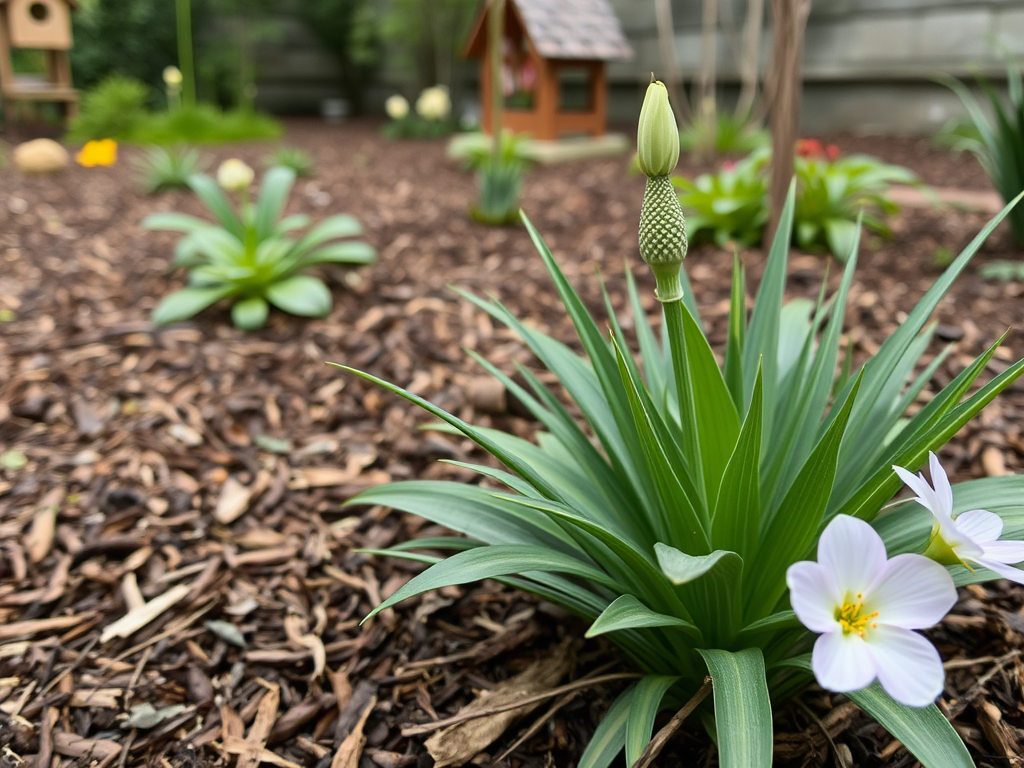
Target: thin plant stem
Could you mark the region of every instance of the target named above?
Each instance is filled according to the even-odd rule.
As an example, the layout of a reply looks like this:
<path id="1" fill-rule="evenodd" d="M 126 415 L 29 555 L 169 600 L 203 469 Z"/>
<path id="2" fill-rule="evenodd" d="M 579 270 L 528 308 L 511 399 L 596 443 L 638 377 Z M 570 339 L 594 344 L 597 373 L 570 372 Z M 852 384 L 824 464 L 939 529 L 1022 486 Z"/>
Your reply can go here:
<path id="1" fill-rule="evenodd" d="M 191 0 L 176 0 L 177 41 L 178 47 L 179 68 L 182 74 L 182 104 L 187 107 L 194 107 L 196 102 L 196 89 L 193 48 L 191 16 Z"/>

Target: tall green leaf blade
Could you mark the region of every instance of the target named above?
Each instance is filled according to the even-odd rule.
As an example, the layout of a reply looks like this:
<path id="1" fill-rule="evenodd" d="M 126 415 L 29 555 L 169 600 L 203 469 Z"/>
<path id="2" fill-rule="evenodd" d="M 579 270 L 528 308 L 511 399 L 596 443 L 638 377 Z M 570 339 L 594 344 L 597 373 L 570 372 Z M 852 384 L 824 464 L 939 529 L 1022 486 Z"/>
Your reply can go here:
<path id="1" fill-rule="evenodd" d="M 711 540 L 713 548 L 737 552 L 741 557 L 753 561 L 759 539 L 761 509 L 760 492 L 760 479 L 762 424 L 762 380 L 759 374 L 755 384 L 750 406 L 731 457 L 725 470 L 712 521 Z"/>
<path id="2" fill-rule="evenodd" d="M 215 181 L 210 177 L 203 174 L 194 174 L 188 178 L 188 185 L 206 206 L 214 216 L 223 228 L 240 240 L 244 240 L 244 227 L 225 195 Z"/>
<path id="3" fill-rule="evenodd" d="M 908 707 L 895 702 L 876 682 L 867 688 L 845 694 L 855 703 L 876 720 L 917 758 L 925 768 L 975 768 L 975 764 L 957 732 L 934 704 L 921 708 Z"/>
<path id="4" fill-rule="evenodd" d="M 680 679 L 676 676 L 647 675 L 636 684 L 627 722 L 625 746 L 626 762 L 627 766 L 633 766 L 651 741 L 654 722 L 665 695 L 672 686 Z"/>
<path id="5" fill-rule="evenodd" d="M 577 768 L 608 768 L 622 751 L 626 741 L 627 725 L 636 686 L 632 686 L 617 697 L 596 729 L 579 761 Z"/>
<path id="6" fill-rule="evenodd" d="M 745 404 L 743 392 L 743 352 L 747 326 L 745 268 L 739 259 L 738 252 L 734 252 L 733 269 L 733 278 L 731 291 L 728 333 L 725 356 L 725 370 L 724 374 L 727 386 L 733 399 L 737 412 L 741 412 Z"/>
<path id="7" fill-rule="evenodd" d="M 771 768 L 773 753 L 773 737 L 771 705 L 766 684 L 764 660 L 760 649 L 752 648 L 733 653 L 715 649 L 699 650 L 705 661 L 713 681 L 714 708 L 721 768 Z"/>
<path id="8" fill-rule="evenodd" d="M 276 227 L 296 177 L 295 171 L 290 168 L 276 166 L 271 168 L 265 173 L 261 182 L 259 194 L 255 208 L 254 224 L 257 242 L 263 241 L 271 236 Z"/>

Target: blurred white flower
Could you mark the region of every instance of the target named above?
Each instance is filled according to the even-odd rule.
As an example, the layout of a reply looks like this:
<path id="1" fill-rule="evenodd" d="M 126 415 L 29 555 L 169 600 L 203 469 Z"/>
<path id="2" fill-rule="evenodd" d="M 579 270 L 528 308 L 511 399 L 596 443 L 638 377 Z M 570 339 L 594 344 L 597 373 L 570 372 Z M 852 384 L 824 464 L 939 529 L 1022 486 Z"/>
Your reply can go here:
<path id="1" fill-rule="evenodd" d="M 385 104 L 385 110 L 387 114 L 391 119 L 396 121 L 404 119 L 409 114 L 409 104 L 407 100 L 399 94 L 394 94 L 386 99 Z"/>
<path id="2" fill-rule="evenodd" d="M 254 170 L 241 160 L 236 158 L 231 158 L 223 162 L 219 167 L 217 173 L 217 182 L 223 189 L 235 192 L 247 190 L 253 181 L 255 176 Z"/>
<path id="3" fill-rule="evenodd" d="M 181 84 L 183 77 L 181 71 L 175 66 L 172 65 L 167 67 L 163 70 L 163 79 L 166 85 L 171 86 L 177 86 Z"/>
<path id="4" fill-rule="evenodd" d="M 416 102 L 416 112 L 426 120 L 442 120 L 448 117 L 451 110 L 451 100 L 446 86 L 438 85 L 423 90 Z"/>

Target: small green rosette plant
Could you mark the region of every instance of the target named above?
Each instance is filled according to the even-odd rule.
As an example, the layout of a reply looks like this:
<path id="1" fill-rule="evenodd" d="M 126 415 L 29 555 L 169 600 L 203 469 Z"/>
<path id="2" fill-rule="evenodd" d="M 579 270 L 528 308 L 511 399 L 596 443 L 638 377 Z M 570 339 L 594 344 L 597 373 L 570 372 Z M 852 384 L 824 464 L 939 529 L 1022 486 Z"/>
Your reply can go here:
<path id="1" fill-rule="evenodd" d="M 233 299 L 232 320 L 237 327 L 250 331 L 266 324 L 270 304 L 293 315 L 317 317 L 328 315 L 333 305 L 330 291 L 320 279 L 302 272 L 321 264 L 364 265 L 375 263 L 376 253 L 369 244 L 351 239 L 362 234 L 362 225 L 351 215 L 335 215 L 314 226 L 300 238 L 291 234 L 310 225 L 308 215 L 281 216 L 296 177 L 291 168 L 273 167 L 264 175 L 256 202 L 249 201 L 249 188 L 256 174 L 242 160 L 229 159 L 218 168 L 217 181 L 201 173 L 190 176 L 187 184 L 212 213 L 215 223 L 177 212 L 152 214 L 142 222 L 146 228 L 184 232 L 176 247 L 172 269 L 189 268 L 188 286 L 164 298 L 153 312 L 153 321 L 160 325 L 186 320 L 222 299 Z M 240 198 L 237 212 L 223 191 L 237 194 Z"/>
<path id="2" fill-rule="evenodd" d="M 353 371 L 418 405 L 495 456 L 504 469 L 473 465 L 488 485 L 418 480 L 378 486 L 348 503 L 382 505 L 422 516 L 463 535 L 403 543 L 382 553 L 431 564 L 371 613 L 440 587 L 494 578 L 560 605 L 591 622 L 587 636 L 607 635 L 641 676 L 615 700 L 581 758 L 577 768 L 605 768 L 624 751 L 627 765 L 634 766 L 648 747 L 658 711 L 682 709 L 712 679 L 713 697 L 702 719 L 715 738 L 722 768 L 767 768 L 773 756 L 772 706 L 813 683 L 845 694 L 889 730 L 927 768 L 967 768 L 974 764 L 958 735 L 933 702 L 942 690 L 943 668 L 937 651 L 920 631 L 940 621 L 956 599 L 955 586 L 1006 576 L 1024 580 L 1012 563 L 1024 555 L 1024 476 L 1006 476 L 950 485 L 937 460 L 931 458 L 931 483 L 912 473 L 1024 371 L 1022 360 L 984 383 L 978 383 L 1001 338 L 916 411 L 909 412 L 947 355 L 920 362 L 934 335 L 929 316 L 1006 211 L 996 217 L 952 263 L 873 356 L 857 367 L 841 353 L 844 314 L 858 255 L 853 243 L 837 290 L 807 312 L 805 302 L 783 302 L 795 204 L 792 187 L 749 315 L 743 267 L 736 261 L 723 366 L 719 364 L 705 332 L 682 264 L 686 249 L 684 224 L 669 180 L 679 150 L 665 135 L 676 131 L 661 87 L 651 84 L 638 138 L 641 166 L 649 176 L 640 226 L 641 253 L 654 271 L 664 317 L 660 342 L 627 275 L 640 358 L 635 358 L 607 299 L 609 332 L 591 315 L 529 222 L 525 222 L 578 334 L 583 353 L 520 321 L 496 299 L 465 298 L 514 331 L 562 386 L 571 406 L 523 366 L 515 377 L 477 356 L 477 360 L 526 406 L 541 425 L 533 443 L 497 429 L 476 427 L 392 383 Z M 916 496 L 905 504 L 889 504 L 905 481 Z"/>

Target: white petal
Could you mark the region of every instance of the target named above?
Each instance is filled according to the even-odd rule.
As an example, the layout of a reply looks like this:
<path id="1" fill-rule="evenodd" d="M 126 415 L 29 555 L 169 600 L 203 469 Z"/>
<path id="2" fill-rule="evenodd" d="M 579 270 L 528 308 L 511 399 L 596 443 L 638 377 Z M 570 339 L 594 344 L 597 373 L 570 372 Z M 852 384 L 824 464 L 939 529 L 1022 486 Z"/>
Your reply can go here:
<path id="1" fill-rule="evenodd" d="M 984 545 L 984 558 L 994 560 L 1001 563 L 1014 564 L 1024 562 L 1024 542 L 1009 540 L 991 542 Z"/>
<path id="2" fill-rule="evenodd" d="M 858 690 L 867 686 L 874 680 L 876 673 L 874 661 L 865 641 L 859 635 L 836 632 L 820 635 L 813 647 L 812 666 L 818 684 L 824 689 L 835 692 L 845 692 Z"/>
<path id="3" fill-rule="evenodd" d="M 834 576 L 836 586 L 843 592 L 863 593 L 884 569 L 886 562 L 886 550 L 880 537 L 870 525 L 862 520 L 845 515 L 838 515 L 829 524 L 821 535 L 818 546 L 818 563 Z"/>
<path id="4" fill-rule="evenodd" d="M 893 465 L 893 469 L 911 491 L 916 494 L 916 500 L 934 514 L 939 515 L 941 511 L 936 497 L 934 491 L 922 475 L 916 475 L 904 468 Z"/>
<path id="5" fill-rule="evenodd" d="M 1002 578 L 1006 578 L 1019 584 L 1024 584 L 1024 571 L 1002 562 L 985 557 L 979 557 L 977 558 L 972 558 L 972 561 L 999 574 Z"/>
<path id="6" fill-rule="evenodd" d="M 843 595 L 835 586 L 834 580 L 828 572 L 817 563 L 808 561 L 800 561 L 789 567 L 786 577 L 792 607 L 802 624 L 813 632 L 830 632 L 840 629 L 834 613 L 842 603 Z"/>
<path id="7" fill-rule="evenodd" d="M 947 474 L 936 456 L 933 452 L 929 452 L 929 463 L 933 486 L 937 500 L 941 506 L 940 507 L 946 516 L 951 516 L 953 507 L 953 497 L 951 488 Z"/>
<path id="8" fill-rule="evenodd" d="M 929 705 L 941 694 L 944 681 L 944 671 L 938 651 L 924 636 L 899 627 L 881 626 L 868 633 L 867 645 L 874 660 L 879 680 L 882 686 L 893 699 L 908 706 L 921 707 Z"/>
<path id="9" fill-rule="evenodd" d="M 946 615 L 956 602 L 957 594 L 953 581 L 946 568 L 928 558 L 915 554 L 900 554 L 888 561 L 883 572 L 865 595 L 865 609 L 871 612 L 878 611 L 877 623 L 891 625 L 907 629 L 922 629 L 935 625 Z"/>
<path id="10" fill-rule="evenodd" d="M 988 543 L 996 541 L 1002 533 L 1003 521 L 998 515 L 985 510 L 975 509 L 963 513 L 954 520 L 955 527 L 960 534 L 969 538 L 975 543 L 983 546 Z"/>

